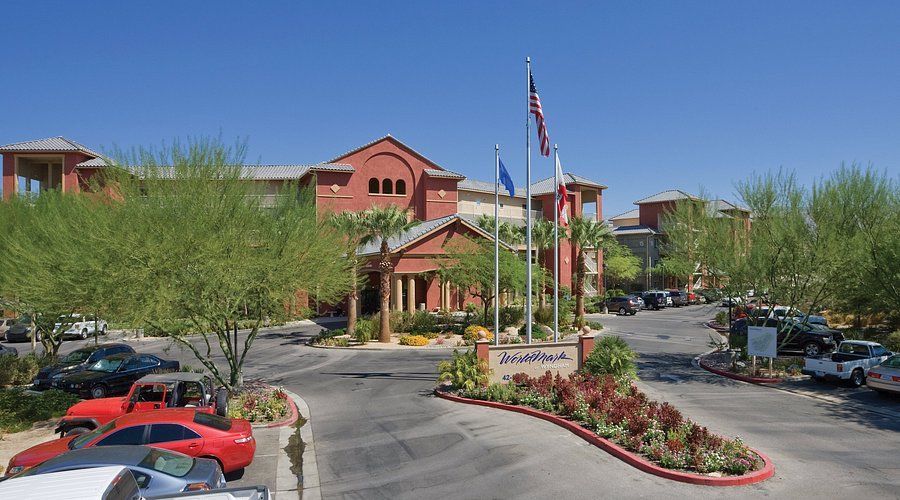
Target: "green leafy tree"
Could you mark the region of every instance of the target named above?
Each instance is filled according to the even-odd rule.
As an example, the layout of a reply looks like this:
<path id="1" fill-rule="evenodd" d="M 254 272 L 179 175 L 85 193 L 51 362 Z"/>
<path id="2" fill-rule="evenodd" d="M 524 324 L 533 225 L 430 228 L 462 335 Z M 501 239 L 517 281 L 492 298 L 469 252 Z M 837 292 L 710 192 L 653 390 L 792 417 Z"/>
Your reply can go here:
<path id="1" fill-rule="evenodd" d="M 357 254 L 357 250 L 365 235 L 365 222 L 362 215 L 357 212 L 346 211 L 332 214 L 330 218 L 331 223 L 344 238 L 346 255 L 350 265 L 350 291 L 347 298 L 348 308 L 347 312 L 348 320 L 347 333 L 355 337 L 357 317 L 359 271 L 360 263 Z"/>
<path id="2" fill-rule="evenodd" d="M 488 308 L 495 297 L 494 282 L 495 273 L 494 246 L 489 242 L 476 242 L 466 237 L 449 243 L 445 246 L 445 255 L 440 258 L 438 273 L 444 281 L 452 282 L 461 290 L 465 290 L 467 294 L 479 298 L 483 306 L 483 317 L 488 318 Z M 500 292 L 507 291 L 520 290 L 525 287 L 526 279 L 525 263 L 509 250 L 501 248 L 499 255 L 499 280 Z"/>
<path id="3" fill-rule="evenodd" d="M 182 331 L 167 331 L 172 340 L 190 350 L 205 368 L 230 391 L 243 385 L 243 366 L 261 327 L 269 318 L 283 318 L 306 305 L 298 302 L 299 291 L 313 291 L 318 301 L 338 301 L 349 289 L 350 263 L 333 249 L 343 246 L 340 235 L 329 223 L 316 217 L 314 194 L 288 182 L 273 196 L 266 195 L 261 185 L 246 180 L 243 169 L 244 143 L 229 147 L 214 139 L 194 139 L 157 150 L 141 148 L 115 154 L 119 167 L 110 169 L 104 182 L 114 223 L 102 237 L 112 250 L 100 287 L 116 316 L 133 325 L 146 324 L 163 331 L 174 319 L 187 319 L 199 334 L 192 338 Z M 228 367 L 223 371 L 213 360 L 213 345 L 217 345 Z M 250 327 L 241 332 L 238 324 Z"/>
<path id="4" fill-rule="evenodd" d="M 603 249 L 604 272 L 609 282 L 610 286 L 618 286 L 622 283 L 634 280 L 641 273 L 641 260 L 636 256 L 625 246 L 614 241 L 608 241 L 606 246 Z"/>
<path id="5" fill-rule="evenodd" d="M 364 212 L 363 219 L 366 232 L 363 242 L 378 241 L 380 246 L 379 270 L 380 274 L 380 321 L 379 342 L 389 343 L 391 335 L 390 318 L 390 307 L 391 281 L 393 273 L 393 265 L 391 261 L 388 240 L 400 234 L 419 222 L 410 220 L 406 211 L 394 205 L 383 207 L 374 206 Z"/>
<path id="6" fill-rule="evenodd" d="M 538 278 L 535 288 L 538 292 L 539 296 L 539 307 L 543 308 L 547 306 L 546 301 L 546 292 L 548 278 L 552 280 L 552 262 L 548 262 L 548 258 L 547 254 L 553 250 L 555 244 L 554 237 L 554 227 L 553 223 L 544 219 L 538 219 L 533 221 L 532 230 L 532 242 L 533 246 L 537 251 L 537 257 L 538 269 L 533 272 Z M 559 231 L 559 237 L 560 241 L 566 239 L 566 227 L 561 227 Z M 547 272 L 541 272 L 542 269 Z"/>
<path id="7" fill-rule="evenodd" d="M 584 308 L 585 278 L 587 270 L 585 252 L 589 249 L 599 249 L 609 245 L 616 239 L 608 226 L 597 221 L 579 216 L 573 216 L 570 221 L 570 240 L 576 248 L 576 269 L 574 294 L 576 298 L 576 321 L 583 324 L 585 312 Z"/>

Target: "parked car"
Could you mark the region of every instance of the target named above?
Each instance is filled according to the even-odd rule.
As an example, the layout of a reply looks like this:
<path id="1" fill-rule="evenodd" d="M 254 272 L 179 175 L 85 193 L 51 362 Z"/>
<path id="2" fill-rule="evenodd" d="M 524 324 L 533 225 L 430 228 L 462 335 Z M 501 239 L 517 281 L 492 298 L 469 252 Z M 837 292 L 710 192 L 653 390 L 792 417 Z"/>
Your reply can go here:
<path id="1" fill-rule="evenodd" d="M 672 301 L 672 305 L 675 307 L 680 307 L 689 305 L 686 292 L 675 290 L 669 290 L 667 292 Z"/>
<path id="2" fill-rule="evenodd" d="M 94 399 L 79 402 L 70 407 L 57 425 L 56 432 L 63 436 L 74 435 L 90 431 L 116 418 L 128 413 L 157 410 L 165 408 L 191 407 L 201 411 L 226 416 L 228 395 L 225 389 L 214 390 L 211 378 L 205 374 L 177 372 L 146 375 L 135 382 L 126 396 Z"/>
<path id="3" fill-rule="evenodd" d="M 250 422 L 243 419 L 231 419 L 187 408 L 176 408 L 157 411 L 130 413 L 113 420 L 95 430 L 75 436 L 64 437 L 36 445 L 15 455 L 9 462 L 7 474 L 16 474 L 68 451 L 88 448 L 96 446 L 102 447 L 116 445 L 145 445 L 183 453 L 192 457 L 212 458 L 218 461 L 223 471 L 227 473 L 242 469 L 252 462 L 256 446 Z"/>
<path id="4" fill-rule="evenodd" d="M 732 321 L 731 335 L 747 337 L 747 326 L 755 324 L 759 326 L 774 327 L 778 329 L 778 336 L 779 354 L 799 351 L 810 357 L 814 357 L 833 350 L 836 345 L 845 339 L 840 331 L 829 329 L 821 325 L 801 323 L 789 318 L 784 320 L 780 320 L 776 318 L 760 318 L 746 317 Z"/>
<path id="5" fill-rule="evenodd" d="M 85 339 L 93 335 L 97 332 L 101 335 L 106 335 L 108 326 L 106 321 L 97 318 L 76 313 L 70 316 L 60 316 L 57 321 L 54 327 L 54 333 L 64 326 L 68 328 L 62 333 L 62 339 L 76 338 Z"/>
<path id="6" fill-rule="evenodd" d="M 876 391 L 880 394 L 884 394 L 891 393 L 900 394 L 900 354 L 894 354 L 881 363 L 869 369 L 866 383 L 869 388 Z"/>
<path id="7" fill-rule="evenodd" d="M 743 298 L 739 297 L 733 297 L 725 296 L 727 297 L 722 297 L 719 306 L 724 307 L 737 306 L 743 304 Z"/>
<path id="8" fill-rule="evenodd" d="M 147 446 L 121 446 L 91 447 L 69 451 L 15 475 L 13 479 L 66 471 L 113 466 L 124 466 L 132 473 L 143 497 L 192 491 L 220 489 L 226 486 L 224 474 L 216 461 L 212 459 L 194 458 L 184 454 Z"/>
<path id="9" fill-rule="evenodd" d="M 15 348 L 0 344 L 0 356 L 12 356 L 16 357 L 18 356 L 18 352 Z"/>
<path id="10" fill-rule="evenodd" d="M 43 390 L 51 388 L 51 381 L 69 374 L 81 371 L 94 364 L 99 360 L 115 354 L 135 353 L 131 346 L 121 343 L 107 343 L 82 348 L 75 350 L 60 359 L 55 363 L 40 369 L 33 382 L 33 389 Z"/>
<path id="11" fill-rule="evenodd" d="M 35 329 L 33 318 L 29 316 L 20 316 L 6 332 L 6 342 L 30 342 L 32 337 L 31 336 Z M 40 341 L 40 335 L 37 333 L 36 341 Z"/>
<path id="12" fill-rule="evenodd" d="M 101 358 L 81 371 L 73 373 L 67 373 L 51 379 L 51 387 L 78 395 L 84 398 L 102 398 L 112 395 L 119 395 L 126 394 L 133 383 L 145 375 L 156 372 L 179 371 L 180 365 L 178 361 L 163 360 L 153 355 L 130 353 L 121 353 Z"/>
<path id="13" fill-rule="evenodd" d="M 0 339 L 6 339 L 6 332 L 15 324 L 16 320 L 15 318 L 0 318 Z"/>
<path id="14" fill-rule="evenodd" d="M 644 309 L 646 305 L 644 301 L 641 293 L 632 293 L 627 295 L 629 296 L 627 297 L 631 297 L 635 299 L 638 303 L 639 309 Z"/>
<path id="15" fill-rule="evenodd" d="M 688 291 L 690 292 L 686 292 L 687 296 L 688 304 L 693 305 L 699 304 L 701 296 L 693 291 Z"/>
<path id="16" fill-rule="evenodd" d="M 865 381 L 870 368 L 881 363 L 893 355 L 880 344 L 873 341 L 843 341 L 834 353 L 818 357 L 806 357 L 802 373 L 809 375 L 818 380 L 828 379 L 849 381 L 853 386 L 860 387 Z"/>
<path id="17" fill-rule="evenodd" d="M 42 475 L 11 478 L 0 483 L 0 498 L 13 499 L 69 500 L 73 499 L 86 500 L 142 500 L 139 488 L 133 475 L 126 467 L 114 466 L 51 473 Z"/>
<path id="18" fill-rule="evenodd" d="M 640 309 L 637 300 L 632 297 L 624 296 L 619 296 L 606 299 L 607 307 L 610 312 L 614 312 L 621 315 L 635 315 Z"/>
<path id="19" fill-rule="evenodd" d="M 642 296 L 647 308 L 652 309 L 658 310 L 667 307 L 667 298 L 671 300 L 666 293 L 662 292 L 654 291 L 644 292 L 643 296 Z"/>

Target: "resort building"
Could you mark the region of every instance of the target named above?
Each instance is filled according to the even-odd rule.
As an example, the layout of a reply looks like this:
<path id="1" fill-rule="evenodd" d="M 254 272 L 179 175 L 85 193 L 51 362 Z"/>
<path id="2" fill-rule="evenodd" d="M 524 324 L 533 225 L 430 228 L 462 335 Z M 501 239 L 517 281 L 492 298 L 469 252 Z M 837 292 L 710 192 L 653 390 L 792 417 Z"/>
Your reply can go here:
<path id="1" fill-rule="evenodd" d="M 446 244 L 459 237 L 492 239 L 492 235 L 478 227 L 477 220 L 482 215 L 494 216 L 494 183 L 473 180 L 441 166 L 392 136 L 387 135 L 321 163 L 281 165 L 245 165 L 244 169 L 247 180 L 266 184 L 266 196 L 274 196 L 283 183 L 290 181 L 314 188 L 318 212 L 362 211 L 373 206 L 396 205 L 408 211 L 410 218 L 421 222 L 389 243 L 394 269 L 391 305 L 396 310 L 417 310 L 458 309 L 470 302 L 478 304 L 478 300 L 460 292 L 450 283 L 442 283 L 434 274 Z M 76 192 L 86 188 L 91 177 L 108 165 L 101 154 L 77 142 L 60 137 L 0 145 L 3 157 L 2 184 L 3 199 L 14 195 L 31 196 L 49 189 Z M 572 173 L 565 173 L 569 215 L 581 215 L 602 222 L 602 198 L 605 185 Z M 361 292 L 360 308 L 363 313 L 374 312 L 378 306 L 377 246 L 360 248 L 360 255 L 373 257 L 363 271 L 370 275 Z M 518 187 L 513 196 L 501 189 L 499 220 L 522 226 L 526 223 L 526 198 L 524 189 Z M 553 218 L 554 180 L 552 176 L 532 184 L 533 217 Z M 560 243 L 559 262 L 561 286 L 572 287 L 576 250 L 566 239 Z M 593 248 L 588 257 L 588 294 L 597 294 L 602 284 L 602 252 Z M 552 268 L 552 249 L 546 260 Z"/>

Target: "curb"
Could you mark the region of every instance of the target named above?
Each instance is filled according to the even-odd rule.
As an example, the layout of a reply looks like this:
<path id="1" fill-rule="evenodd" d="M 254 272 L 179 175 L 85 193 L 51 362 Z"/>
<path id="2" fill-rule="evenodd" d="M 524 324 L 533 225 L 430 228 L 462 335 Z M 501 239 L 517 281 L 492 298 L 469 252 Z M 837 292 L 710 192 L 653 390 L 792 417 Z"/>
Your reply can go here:
<path id="1" fill-rule="evenodd" d="M 704 362 L 701 355 L 697 359 L 700 367 L 712 373 L 732 379 L 755 384 L 777 384 L 783 382 L 785 379 L 778 378 L 752 377 L 733 373 L 715 368 L 712 367 Z"/>
<path id="2" fill-rule="evenodd" d="M 400 348 L 379 348 L 359 346 L 350 346 L 346 347 L 334 346 L 327 346 L 317 345 L 307 341 L 307 346 L 319 349 L 323 349 L 357 351 L 379 351 L 383 352 L 400 351 L 417 351 L 437 351 L 449 349 L 454 349 L 471 348 L 475 346 L 448 346 L 444 347 L 424 346 L 403 346 Z"/>
<path id="3" fill-rule="evenodd" d="M 435 388 L 433 393 L 441 398 L 456 402 L 483 406 L 521 413 L 548 421 L 566 429 L 588 442 L 640 470 L 667 479 L 690 484 L 710 486 L 739 486 L 757 483 L 774 476 L 774 464 L 767 456 L 752 448 L 750 450 L 759 456 L 764 463 L 763 468 L 746 475 L 735 477 L 711 477 L 665 469 L 654 464 L 598 435 L 576 423 L 548 413 L 527 407 L 512 405 L 490 401 L 476 400 L 453 395 Z"/>
<path id="4" fill-rule="evenodd" d="M 292 420 L 278 423 L 266 427 L 279 427 L 279 455 L 276 466 L 276 487 L 274 493 L 274 498 L 285 499 L 319 500 L 322 498 L 319 486 L 319 479 L 309 406 L 301 396 L 285 389 L 286 394 L 291 398 L 293 411 Z M 301 415 L 306 415 L 305 424 L 299 428 L 300 439 L 303 443 L 302 464 L 302 475 L 295 475 L 292 469 L 293 464 L 284 450 L 289 444 L 290 437 L 298 431 L 291 426 L 298 420 Z"/>

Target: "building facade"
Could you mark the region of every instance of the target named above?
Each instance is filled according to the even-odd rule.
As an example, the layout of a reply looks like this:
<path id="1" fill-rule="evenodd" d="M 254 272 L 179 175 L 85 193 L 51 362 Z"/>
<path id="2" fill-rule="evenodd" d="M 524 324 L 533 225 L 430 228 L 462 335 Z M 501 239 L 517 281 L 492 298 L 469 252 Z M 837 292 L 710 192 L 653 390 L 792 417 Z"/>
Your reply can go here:
<path id="1" fill-rule="evenodd" d="M 459 237 L 493 239 L 477 225 L 478 216 L 494 214 L 493 183 L 466 179 L 463 175 L 444 168 L 392 136 L 387 135 L 321 163 L 282 165 L 246 165 L 243 170 L 248 181 L 265 183 L 267 196 L 275 196 L 281 184 L 291 181 L 314 188 L 317 210 L 321 216 L 331 212 L 360 211 L 376 206 L 397 205 L 420 223 L 388 243 L 394 268 L 391 305 L 396 310 L 453 310 L 478 301 L 455 288 L 452 283 L 442 283 L 435 275 L 446 244 Z M 86 188 L 91 177 L 109 165 L 102 155 L 63 136 L 0 146 L 3 157 L 3 199 L 14 195 L 33 196 L 50 189 L 76 193 Z M 603 184 L 566 172 L 568 213 L 602 220 Z M 378 308 L 377 247 L 361 247 L 358 254 L 371 258 L 363 270 L 369 279 L 364 279 L 359 304 L 362 313 L 373 312 Z M 552 176 L 532 184 L 533 216 L 552 220 L 555 186 Z M 521 226 L 525 225 L 525 189 L 500 196 L 500 220 Z M 566 239 L 560 243 L 560 286 L 572 287 L 576 250 Z M 602 252 L 592 248 L 588 253 L 589 293 L 596 293 L 602 282 Z M 552 249 L 545 261 L 552 268 Z"/>

